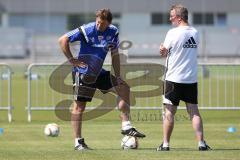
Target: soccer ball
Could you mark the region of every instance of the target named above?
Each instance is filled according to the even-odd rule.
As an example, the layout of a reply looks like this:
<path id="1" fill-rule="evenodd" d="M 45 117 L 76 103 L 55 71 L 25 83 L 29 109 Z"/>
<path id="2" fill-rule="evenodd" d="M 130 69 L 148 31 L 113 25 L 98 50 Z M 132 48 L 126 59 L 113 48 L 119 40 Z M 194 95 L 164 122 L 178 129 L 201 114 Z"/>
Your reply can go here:
<path id="1" fill-rule="evenodd" d="M 123 137 L 121 141 L 121 145 L 122 149 L 137 149 L 139 144 L 138 145 L 138 141 L 137 137 L 129 136 L 127 135 Z"/>
<path id="2" fill-rule="evenodd" d="M 58 136 L 60 131 L 59 126 L 55 123 L 49 123 L 51 124 L 47 124 L 44 129 L 44 134 L 47 136 L 53 137 L 57 137 Z"/>

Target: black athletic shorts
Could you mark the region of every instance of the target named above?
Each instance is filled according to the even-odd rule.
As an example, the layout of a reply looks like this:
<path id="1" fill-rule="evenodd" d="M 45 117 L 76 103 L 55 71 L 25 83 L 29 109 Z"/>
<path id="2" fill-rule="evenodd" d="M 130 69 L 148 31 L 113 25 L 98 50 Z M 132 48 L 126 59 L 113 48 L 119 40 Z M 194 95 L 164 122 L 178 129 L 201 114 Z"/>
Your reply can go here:
<path id="1" fill-rule="evenodd" d="M 165 85 L 164 96 L 163 103 L 166 104 L 171 104 L 177 106 L 179 105 L 180 100 L 184 101 L 185 102 L 194 104 L 198 104 L 198 88 L 197 83 L 192 83 L 188 84 L 184 83 L 177 83 L 169 81 L 165 81 Z"/>
<path id="2" fill-rule="evenodd" d="M 101 72 L 97 78 L 94 81 L 88 82 L 84 80 L 84 76 L 86 76 L 86 75 L 78 73 L 79 72 L 72 72 L 73 86 L 73 90 L 74 100 L 82 102 L 90 102 L 92 99 L 97 88 L 98 89 L 103 93 L 105 94 L 105 93 L 109 92 L 109 89 L 114 88 L 112 87 L 117 86 L 117 81 L 116 77 L 109 73 L 111 72 L 108 71 L 103 71 L 105 72 Z"/>

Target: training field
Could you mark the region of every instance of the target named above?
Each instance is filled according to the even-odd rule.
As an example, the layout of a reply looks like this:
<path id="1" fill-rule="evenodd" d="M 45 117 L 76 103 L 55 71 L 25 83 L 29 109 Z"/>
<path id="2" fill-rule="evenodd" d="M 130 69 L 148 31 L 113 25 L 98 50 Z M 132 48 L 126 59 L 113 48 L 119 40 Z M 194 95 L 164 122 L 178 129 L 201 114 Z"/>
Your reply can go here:
<path id="1" fill-rule="evenodd" d="M 205 136 L 208 143 L 214 150 L 203 152 L 199 152 L 197 149 L 197 143 L 194 137 L 190 122 L 187 118 L 186 112 L 180 111 L 177 113 L 178 117 L 172 137 L 171 147 L 172 147 L 170 152 L 158 152 L 154 149 L 161 143 L 162 131 L 162 126 L 158 111 L 134 111 L 132 114 L 134 117 L 133 121 L 135 126 L 145 133 L 146 133 L 147 137 L 139 140 L 140 144 L 139 149 L 135 150 L 121 150 L 120 145 L 120 140 L 122 137 L 120 134 L 120 124 L 118 120 L 118 111 L 112 111 L 112 112 L 98 119 L 85 122 L 83 134 L 88 145 L 92 147 L 94 150 L 84 152 L 74 151 L 72 134 L 69 122 L 65 122 L 53 119 L 51 113 L 39 112 L 35 118 L 34 122 L 29 123 L 25 121 L 9 123 L 5 122 L 0 123 L 2 128 L 4 128 L 4 132 L 0 137 L 0 150 L 1 160 L 24 160 L 28 159 L 41 160 L 53 159 L 64 160 L 68 159 L 97 160 L 101 159 L 106 160 L 123 160 L 164 159 L 179 159 L 188 160 L 192 159 L 217 160 L 223 160 L 228 159 L 230 160 L 239 159 L 240 155 L 240 140 L 239 127 L 240 129 L 239 119 L 240 111 L 201 111 L 204 121 Z M 57 122 L 60 126 L 60 136 L 56 138 L 50 137 L 46 137 L 43 133 L 44 125 L 50 122 Z M 238 130 L 234 133 L 228 133 L 226 129 L 230 126 L 235 126 Z M 155 114 L 154 118 L 150 116 Z"/>
<path id="2" fill-rule="evenodd" d="M 13 89 L 13 122 L 7 123 L 7 111 L 0 111 L 0 128 L 4 129 L 3 134 L 0 134 L 0 160 L 25 160 L 29 159 L 34 160 L 51 160 L 55 159 L 60 160 L 72 159 L 91 160 L 97 160 L 101 159 L 108 160 L 118 160 L 122 159 L 126 160 L 161 159 L 181 159 L 185 160 L 196 159 L 212 160 L 239 159 L 240 155 L 240 110 L 201 110 L 202 116 L 204 123 L 205 137 L 208 144 L 214 149 L 210 151 L 202 152 L 197 151 L 197 145 L 190 122 L 185 110 L 178 110 L 176 117 L 176 122 L 171 141 L 171 152 L 159 152 L 155 151 L 156 147 L 162 142 L 162 124 L 160 106 L 158 110 L 133 110 L 131 114 L 133 125 L 146 134 L 147 137 L 139 140 L 140 145 L 138 150 L 122 150 L 120 146 L 120 141 L 122 137 L 120 131 L 119 112 L 114 110 L 107 114 L 96 119 L 84 122 L 83 127 L 83 135 L 86 142 L 94 150 L 83 152 L 73 151 L 73 137 L 70 122 L 57 119 L 53 111 L 33 111 L 32 119 L 31 123 L 27 122 L 27 113 L 25 109 L 27 105 L 27 81 L 23 74 L 27 67 L 14 67 L 14 72 L 12 85 Z M 44 126 L 48 123 L 56 122 L 60 127 L 60 136 L 55 138 L 47 137 L 43 134 Z M 238 131 L 231 133 L 227 132 L 228 127 L 234 126 Z M 237 89 L 240 84 L 235 84 L 235 93 L 239 93 Z M 235 104 L 239 105 L 239 99 L 235 99 Z M 41 100 L 41 94 L 38 99 Z M 224 101 L 224 94 L 222 98 Z"/>

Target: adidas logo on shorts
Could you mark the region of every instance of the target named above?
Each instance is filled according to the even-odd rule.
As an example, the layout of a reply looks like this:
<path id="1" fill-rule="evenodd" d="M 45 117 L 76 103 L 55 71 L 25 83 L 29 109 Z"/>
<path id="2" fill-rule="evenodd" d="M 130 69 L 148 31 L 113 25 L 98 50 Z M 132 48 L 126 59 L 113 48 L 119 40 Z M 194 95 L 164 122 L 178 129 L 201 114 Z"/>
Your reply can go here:
<path id="1" fill-rule="evenodd" d="M 193 37 L 190 37 L 187 42 L 183 45 L 183 48 L 197 48 L 197 45 Z"/>

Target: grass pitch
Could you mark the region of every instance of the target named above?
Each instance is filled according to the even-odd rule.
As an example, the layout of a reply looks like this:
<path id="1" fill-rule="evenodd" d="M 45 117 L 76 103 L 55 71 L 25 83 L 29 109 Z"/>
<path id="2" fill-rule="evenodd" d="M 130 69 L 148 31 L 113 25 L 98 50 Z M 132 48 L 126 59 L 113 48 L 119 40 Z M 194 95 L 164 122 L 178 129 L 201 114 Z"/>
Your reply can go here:
<path id="1" fill-rule="evenodd" d="M 115 110 L 99 118 L 84 122 L 83 127 L 83 135 L 87 144 L 95 150 L 83 152 L 73 151 L 73 142 L 72 130 L 69 122 L 60 120 L 55 116 L 54 112 L 48 111 L 33 111 L 33 118 L 31 123 L 27 122 L 27 113 L 25 109 L 27 105 L 27 82 L 23 74 L 26 69 L 26 67 L 15 67 L 13 78 L 13 104 L 14 108 L 13 113 L 13 122 L 8 124 L 6 111 L 0 111 L 0 126 L 4 131 L 0 136 L 0 160 L 64 160 L 68 159 L 95 160 L 103 159 L 104 160 L 130 160 L 179 159 L 188 160 L 192 159 L 199 160 L 203 159 L 206 160 L 230 160 L 239 159 L 240 155 L 240 110 L 227 110 L 223 111 L 215 110 L 201 110 L 201 112 L 204 124 L 205 138 L 207 142 L 213 149 L 212 151 L 203 152 L 199 152 L 197 146 L 192 127 L 187 114 L 185 110 L 178 110 L 176 117 L 176 122 L 171 141 L 171 151 L 167 152 L 159 152 L 155 151 L 162 141 L 162 131 L 161 110 L 132 110 L 131 115 L 133 125 L 148 136 L 139 140 L 140 145 L 138 150 L 121 150 L 120 143 L 122 137 L 120 130 L 119 112 Z M 60 133 L 59 137 L 46 137 L 43 132 L 44 126 L 48 123 L 56 122 L 60 127 Z M 240 95 L 237 89 L 239 85 L 239 76 L 236 76 L 236 83 L 230 83 L 224 79 L 224 83 L 231 84 L 235 89 L 236 95 Z M 235 126 L 237 131 L 233 133 L 227 132 L 228 127 Z M 239 99 L 237 96 L 234 102 L 238 107 Z M 42 96 L 40 93 L 38 101 L 41 101 Z M 206 101 L 210 96 L 206 96 Z M 207 85 L 208 79 L 205 80 Z M 219 85 L 223 82 L 219 81 Z M 224 94 L 222 98 L 224 101 Z"/>
<path id="2" fill-rule="evenodd" d="M 1 121 L 0 127 L 4 129 L 4 133 L 0 136 L 0 150 L 1 160 L 13 160 L 17 159 L 21 160 L 25 160 L 29 159 L 34 160 L 51 160 L 56 159 L 60 160 L 71 159 L 96 160 L 102 159 L 105 160 L 120 160 L 124 159 L 133 160 L 137 159 L 141 160 L 148 159 L 182 159 L 186 160 L 191 159 L 217 160 L 226 159 L 232 160 L 240 158 L 240 140 L 239 127 L 240 129 L 239 119 L 240 111 L 201 111 L 204 122 L 205 136 L 208 143 L 214 150 L 203 152 L 199 152 L 197 149 L 197 143 L 195 139 L 191 124 L 185 111 L 178 111 L 177 116 L 178 118 L 176 122 L 171 141 L 171 151 L 167 152 L 159 152 L 155 151 L 156 147 L 162 142 L 162 122 L 159 118 L 151 119 L 149 115 L 156 114 L 156 118 L 159 113 L 156 111 L 132 111 L 132 122 L 137 128 L 145 133 L 147 137 L 139 140 L 140 145 L 138 150 L 121 150 L 120 143 L 122 136 L 120 133 L 120 124 L 117 111 L 113 111 L 99 118 L 84 122 L 83 127 L 83 135 L 87 144 L 95 150 L 81 152 L 73 150 L 73 143 L 72 130 L 69 122 L 65 122 L 55 118 L 53 113 L 47 112 L 37 112 L 34 120 L 30 123 L 22 121 L 9 123 Z M 59 137 L 46 137 L 43 132 L 44 126 L 51 122 L 56 122 L 60 127 L 60 133 Z M 231 133 L 227 133 L 227 128 L 231 126 L 237 127 L 237 132 Z"/>

